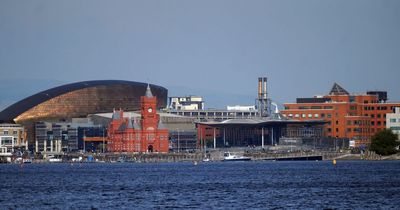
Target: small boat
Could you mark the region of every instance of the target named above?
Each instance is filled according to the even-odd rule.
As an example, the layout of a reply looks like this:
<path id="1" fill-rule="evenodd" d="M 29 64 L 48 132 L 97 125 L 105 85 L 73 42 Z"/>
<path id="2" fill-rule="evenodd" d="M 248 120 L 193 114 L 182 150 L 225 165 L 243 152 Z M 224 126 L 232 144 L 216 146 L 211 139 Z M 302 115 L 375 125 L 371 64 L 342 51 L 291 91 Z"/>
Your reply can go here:
<path id="1" fill-rule="evenodd" d="M 28 158 L 30 159 L 23 159 L 22 162 L 25 163 L 32 163 L 32 159 Z"/>
<path id="2" fill-rule="evenodd" d="M 122 163 L 124 163 L 126 161 L 126 157 L 122 156 L 120 156 L 117 160 L 117 162 Z"/>
<path id="3" fill-rule="evenodd" d="M 53 157 L 54 158 L 51 158 L 47 161 L 54 163 L 58 163 L 62 162 L 62 159 L 61 158 L 57 158 Z"/>
<path id="4" fill-rule="evenodd" d="M 247 157 L 234 155 L 229 152 L 225 152 L 224 155 L 224 157 L 223 161 L 249 161 L 252 159 L 249 157 Z"/>

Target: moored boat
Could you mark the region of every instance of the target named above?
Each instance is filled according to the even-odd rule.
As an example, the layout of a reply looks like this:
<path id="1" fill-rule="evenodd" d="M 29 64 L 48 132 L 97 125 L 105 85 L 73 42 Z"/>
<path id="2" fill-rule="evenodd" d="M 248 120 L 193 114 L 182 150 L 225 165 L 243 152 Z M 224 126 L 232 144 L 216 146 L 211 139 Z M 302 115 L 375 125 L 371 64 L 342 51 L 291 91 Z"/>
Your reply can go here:
<path id="1" fill-rule="evenodd" d="M 251 159 L 250 157 L 246 157 L 242 156 L 234 155 L 229 152 L 225 152 L 224 154 L 224 158 L 223 161 L 250 161 Z"/>

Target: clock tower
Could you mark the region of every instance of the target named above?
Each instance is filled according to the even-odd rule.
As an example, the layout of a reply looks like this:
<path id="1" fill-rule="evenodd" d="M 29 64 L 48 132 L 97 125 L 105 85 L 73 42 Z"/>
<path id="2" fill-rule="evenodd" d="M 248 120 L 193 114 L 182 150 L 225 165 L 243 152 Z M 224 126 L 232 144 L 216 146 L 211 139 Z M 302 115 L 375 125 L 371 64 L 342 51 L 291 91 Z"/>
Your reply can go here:
<path id="1" fill-rule="evenodd" d="M 153 130 L 157 129 L 158 126 L 159 116 L 156 112 L 156 105 L 157 101 L 156 97 L 153 96 L 149 86 L 148 84 L 145 95 L 141 97 L 141 104 L 142 128 L 144 131 L 149 130 Z"/>

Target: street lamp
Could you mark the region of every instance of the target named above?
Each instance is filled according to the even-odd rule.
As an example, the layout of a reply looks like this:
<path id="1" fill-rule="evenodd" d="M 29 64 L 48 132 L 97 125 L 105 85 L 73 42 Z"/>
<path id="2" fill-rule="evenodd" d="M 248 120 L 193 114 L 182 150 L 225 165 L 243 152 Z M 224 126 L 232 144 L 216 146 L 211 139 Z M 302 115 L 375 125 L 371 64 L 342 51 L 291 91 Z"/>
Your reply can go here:
<path id="1" fill-rule="evenodd" d="M 180 152 L 179 143 L 180 139 L 179 134 L 179 129 L 177 129 L 178 135 L 177 144 L 178 142 L 178 154 Z"/>
<path id="2" fill-rule="evenodd" d="M 102 149 L 103 150 L 102 153 L 106 152 L 105 151 L 105 147 L 104 143 L 105 145 L 104 134 L 104 125 L 102 128 L 102 142 L 103 140 Z"/>

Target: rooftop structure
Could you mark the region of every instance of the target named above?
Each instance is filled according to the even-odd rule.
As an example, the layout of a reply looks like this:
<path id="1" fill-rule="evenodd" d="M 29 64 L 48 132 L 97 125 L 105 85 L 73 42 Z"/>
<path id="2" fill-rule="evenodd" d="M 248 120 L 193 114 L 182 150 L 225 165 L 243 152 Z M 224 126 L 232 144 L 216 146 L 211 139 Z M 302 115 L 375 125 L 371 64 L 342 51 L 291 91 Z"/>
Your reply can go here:
<path id="1" fill-rule="evenodd" d="M 186 97 L 169 97 L 169 103 L 168 108 L 172 110 L 204 110 L 204 102 L 202 97 L 200 96 L 188 96 Z"/>

